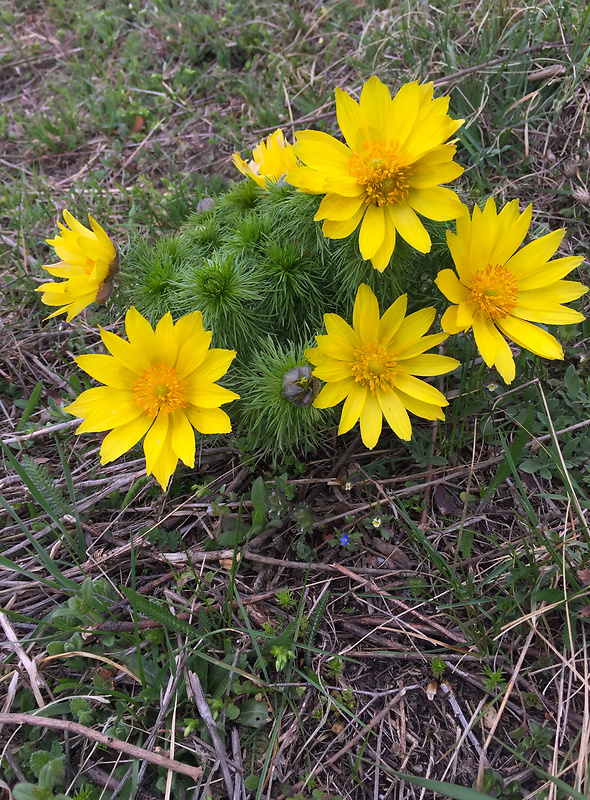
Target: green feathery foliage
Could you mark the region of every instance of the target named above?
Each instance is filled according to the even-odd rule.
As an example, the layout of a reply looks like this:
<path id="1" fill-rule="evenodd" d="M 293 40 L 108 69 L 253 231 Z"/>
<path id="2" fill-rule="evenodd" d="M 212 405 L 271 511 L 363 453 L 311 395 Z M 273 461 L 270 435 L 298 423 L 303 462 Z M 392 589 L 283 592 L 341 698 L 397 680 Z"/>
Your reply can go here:
<path id="1" fill-rule="evenodd" d="M 28 477 L 41 493 L 49 506 L 56 516 L 61 519 L 64 515 L 72 513 L 71 505 L 66 499 L 50 474 L 47 466 L 38 464 L 25 453 L 22 455 L 21 462 L 22 467 Z"/>
<path id="2" fill-rule="evenodd" d="M 180 239 L 175 236 L 165 237 L 152 245 L 137 234 L 130 244 L 124 259 L 124 265 L 120 274 L 119 283 L 122 288 L 122 299 L 127 308 L 132 305 L 154 324 L 167 312 L 173 310 L 176 291 L 175 280 L 182 272 L 185 255 Z"/>
<path id="3" fill-rule="evenodd" d="M 205 328 L 213 330 L 213 342 L 217 346 L 238 350 L 241 357 L 247 356 L 257 335 L 261 320 L 259 310 L 263 294 L 261 283 L 252 267 L 245 266 L 240 259 L 219 251 L 206 261 L 186 264 L 183 273 L 179 274 L 175 282 L 176 293 L 171 308 L 175 317 L 198 310 L 202 311 Z"/>
<path id="4" fill-rule="evenodd" d="M 232 385 L 241 396 L 241 400 L 236 402 L 232 410 L 237 414 L 240 430 L 246 434 L 249 447 L 253 450 L 270 455 L 275 463 L 282 457 L 295 451 L 305 452 L 315 448 L 333 415 L 330 410 L 319 410 L 309 406 L 297 406 L 282 396 L 284 374 L 296 366 L 307 364 L 301 347 L 289 342 L 284 345 L 269 336 L 259 347 L 259 351 L 254 354 L 248 364 L 239 364 Z"/>

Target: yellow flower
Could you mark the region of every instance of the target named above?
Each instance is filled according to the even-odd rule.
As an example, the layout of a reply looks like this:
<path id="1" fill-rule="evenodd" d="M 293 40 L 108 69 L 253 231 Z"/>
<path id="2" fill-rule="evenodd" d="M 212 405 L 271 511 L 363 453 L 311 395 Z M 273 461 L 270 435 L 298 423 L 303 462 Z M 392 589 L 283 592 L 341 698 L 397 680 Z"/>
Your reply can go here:
<path id="1" fill-rule="evenodd" d="M 246 162 L 237 152 L 233 154 L 233 163 L 241 173 L 253 179 L 259 186 L 264 187 L 267 180 L 275 181 L 299 165 L 291 144 L 287 142 L 281 129 L 277 129 L 276 131 L 258 144 L 252 152 L 253 160 Z"/>
<path id="2" fill-rule="evenodd" d="M 515 364 L 511 349 L 502 334 L 523 348 L 547 359 L 563 359 L 563 350 L 555 337 L 533 323 L 560 325 L 581 322 L 585 316 L 561 304 L 578 298 L 588 291 L 580 282 L 560 280 L 582 262 L 583 257 L 566 257 L 549 261 L 561 243 L 566 229 L 554 231 L 518 249 L 525 237 L 531 223 L 532 205 L 519 215 L 519 200 L 510 201 L 498 214 L 494 200 L 489 198 L 483 212 L 476 206 L 471 219 L 468 209 L 458 218 L 456 235 L 447 231 L 447 241 L 459 277 L 450 269 L 442 270 L 435 279 L 439 289 L 452 303 L 443 316 L 441 325 L 449 334 L 465 331 L 472 327 L 477 346 L 488 367 L 495 366 L 506 383 L 511 383 L 515 376 Z"/>
<path id="3" fill-rule="evenodd" d="M 119 258 L 115 247 L 101 226 L 89 214 L 90 230 L 75 219 L 68 211 L 63 210 L 64 220 L 71 230 L 57 221 L 62 234 L 46 241 L 53 246 L 61 261 L 56 264 L 43 266 L 51 275 L 68 279 L 60 283 L 50 282 L 42 285 L 35 290 L 43 293 L 42 301 L 45 305 L 62 307 L 50 314 L 48 319 L 66 312 L 68 322 L 94 301 L 101 303 L 106 302 L 112 290 L 112 280 L 119 267 Z"/>
<path id="4" fill-rule="evenodd" d="M 457 148 L 451 143 L 443 144 L 461 125 L 463 120 L 454 121 L 447 114 L 449 98 L 432 99 L 433 83 L 422 85 L 414 82 L 403 85 L 392 100 L 389 89 L 374 75 L 363 87 L 359 105 L 342 89 L 336 89 L 337 118 L 346 144 L 323 132 L 307 130 L 296 133 L 295 155 L 306 165 L 287 175 L 286 181 L 307 193 L 326 194 L 315 216 L 315 220 L 324 220 L 323 232 L 326 237 L 336 239 L 347 238 L 361 222 L 359 241 L 361 255 L 380 271 L 384 270 L 393 254 L 397 233 L 419 252 L 430 252 L 431 240 L 416 212 L 430 219 L 442 221 L 456 218 L 461 212 L 461 204 L 456 194 L 440 185 L 458 177 L 464 170 L 452 161 Z"/>
<path id="5" fill-rule="evenodd" d="M 146 319 L 133 307 L 126 313 L 125 324 L 128 341 L 101 328 L 101 339 L 111 355 L 83 355 L 75 358 L 76 363 L 91 376 L 106 385 L 84 391 L 65 411 L 84 420 L 76 433 L 110 430 L 101 446 L 101 463 L 105 464 L 116 459 L 132 447 L 145 435 L 143 446 L 146 459 L 147 474 L 153 474 L 165 490 L 180 458 L 189 467 L 194 467 L 195 449 L 194 428 L 202 434 L 228 433 L 231 429 L 230 418 L 219 406 L 237 399 L 239 395 L 214 383 L 225 374 L 236 354 L 233 350 L 209 349 L 212 333 L 204 330 L 201 312 L 197 311 L 183 317 L 174 324 L 170 313 L 165 314 L 154 330 Z"/>
<path id="6" fill-rule="evenodd" d="M 460 362 L 452 358 L 424 352 L 448 338 L 445 333 L 423 336 L 434 321 L 435 308 L 423 309 L 406 317 L 407 295 L 400 296 L 381 317 L 377 299 L 369 286 L 362 284 L 358 289 L 353 312 L 353 328 L 337 314 L 324 314 L 327 335 L 316 336 L 317 347 L 306 351 L 307 358 L 316 368 L 312 373 L 326 383 L 313 404 L 317 408 L 333 407 L 346 398 L 343 408 L 338 433 L 347 433 L 360 420 L 361 437 L 366 447 L 373 450 L 381 434 L 383 414 L 393 430 L 401 439 L 410 440 L 412 430 L 407 410 L 425 419 L 445 419 L 441 408 L 449 403 L 440 391 L 415 377 L 440 375 L 456 369 Z"/>

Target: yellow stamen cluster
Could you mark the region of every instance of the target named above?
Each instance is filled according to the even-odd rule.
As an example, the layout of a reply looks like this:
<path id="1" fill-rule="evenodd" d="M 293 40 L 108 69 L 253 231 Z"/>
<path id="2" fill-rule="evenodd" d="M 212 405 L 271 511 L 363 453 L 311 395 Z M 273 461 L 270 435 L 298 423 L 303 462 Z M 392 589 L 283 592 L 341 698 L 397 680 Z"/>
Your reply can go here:
<path id="1" fill-rule="evenodd" d="M 476 310 L 489 320 L 494 320 L 506 318 L 517 304 L 518 285 L 515 276 L 505 267 L 501 265 L 488 265 L 485 269 L 477 271 L 472 278 L 469 288 L 472 302 L 475 304 Z"/>
<path id="2" fill-rule="evenodd" d="M 381 207 L 388 205 L 404 203 L 408 199 L 409 187 L 410 169 L 405 159 L 399 155 L 397 142 L 389 144 L 384 140 L 370 146 L 366 145 L 363 153 L 354 153 L 349 162 L 349 174 L 357 179 L 359 183 L 365 187 L 366 196 L 365 200 L 366 204 L 372 203 Z"/>
<path id="3" fill-rule="evenodd" d="M 376 341 L 372 343 L 365 343 L 362 348 L 356 348 L 354 355 L 354 360 L 351 365 L 351 369 L 354 380 L 370 390 L 374 396 L 377 388 L 388 392 L 395 384 L 395 380 L 398 372 L 396 355 L 389 352 L 386 347 Z"/>
<path id="4" fill-rule="evenodd" d="M 187 407 L 188 403 L 184 397 L 183 379 L 177 374 L 176 370 L 161 363 L 145 369 L 133 388 L 134 401 L 149 415 L 155 415 L 159 413 L 165 416 L 179 408 Z"/>

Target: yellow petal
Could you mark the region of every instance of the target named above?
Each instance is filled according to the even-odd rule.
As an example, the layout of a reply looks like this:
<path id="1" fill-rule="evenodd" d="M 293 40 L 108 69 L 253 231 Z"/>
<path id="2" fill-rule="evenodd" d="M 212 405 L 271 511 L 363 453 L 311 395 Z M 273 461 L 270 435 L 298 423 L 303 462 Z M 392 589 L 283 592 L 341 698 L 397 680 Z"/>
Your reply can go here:
<path id="1" fill-rule="evenodd" d="M 109 386 L 114 388 L 132 390 L 137 380 L 137 375 L 129 370 L 115 358 L 111 356 L 98 354 L 81 355 L 74 359 L 78 366 L 96 380 Z"/>
<path id="2" fill-rule="evenodd" d="M 183 409 L 178 409 L 170 414 L 171 422 L 171 445 L 175 453 L 186 466 L 190 467 L 194 467 L 195 452 L 195 438 L 193 429 Z"/>
<path id="3" fill-rule="evenodd" d="M 417 399 L 430 404 L 442 406 L 448 405 L 447 400 L 441 392 L 433 386 L 424 382 L 413 376 L 405 373 L 400 373 L 396 378 L 396 389 L 406 393 Z"/>
<path id="4" fill-rule="evenodd" d="M 337 173 L 349 177 L 348 164 L 352 154 L 346 146 L 331 135 L 320 131 L 305 130 L 296 133 L 297 144 L 293 148 L 297 157 L 312 169 L 330 174 Z M 291 182 L 289 177 L 294 174 L 290 172 L 287 179 Z"/>
<path id="5" fill-rule="evenodd" d="M 345 221 L 355 216 L 360 208 L 364 206 L 364 196 L 352 197 L 346 197 L 333 193 L 328 193 L 323 199 L 313 219 L 318 220 L 329 219 L 333 221 Z"/>
<path id="6" fill-rule="evenodd" d="M 352 197 L 365 196 L 366 192 L 364 185 L 359 183 L 357 177 L 339 175 L 325 175 L 324 186 L 324 191 L 334 193 L 346 197 Z"/>
<path id="7" fill-rule="evenodd" d="M 355 382 L 352 386 L 343 407 L 341 418 L 338 431 L 339 435 L 347 432 L 356 424 L 363 410 L 368 392 L 366 388 L 361 386 Z"/>
<path id="8" fill-rule="evenodd" d="M 341 381 L 351 377 L 351 364 L 338 360 L 330 360 L 318 364 L 312 373 L 321 380 L 329 383 L 337 381 Z"/>
<path id="9" fill-rule="evenodd" d="M 492 367 L 495 363 L 497 354 L 499 350 L 502 338 L 500 334 L 493 323 L 485 318 L 480 314 L 473 315 L 473 331 L 476 344 L 479 351 L 488 367 Z"/>
<path id="10" fill-rule="evenodd" d="M 565 234 L 565 229 L 559 229 L 531 242 L 523 247 L 513 256 L 507 261 L 506 266 L 517 278 L 520 283 L 524 279 L 535 275 L 538 271 L 553 255 L 559 246 Z"/>
<path id="11" fill-rule="evenodd" d="M 155 337 L 154 332 L 149 322 L 132 306 L 126 313 L 125 322 L 125 327 L 128 339 L 130 343 L 137 351 L 148 353 L 153 351 L 155 347 Z"/>
<path id="12" fill-rule="evenodd" d="M 214 408 L 239 398 L 238 394 L 214 383 L 202 382 L 198 377 L 198 373 L 194 373 L 184 381 L 184 397 L 189 403 L 198 407 L 207 409 Z"/>
<path id="13" fill-rule="evenodd" d="M 446 269 L 439 272 L 435 280 L 436 285 L 439 289 L 446 297 L 451 302 L 457 304 L 467 299 L 469 295 L 469 291 L 458 279 L 455 273 L 450 269 Z"/>
<path id="14" fill-rule="evenodd" d="M 385 137 L 387 128 L 387 123 L 391 101 L 391 96 L 388 88 L 376 76 L 372 76 L 364 85 L 361 93 L 360 102 L 360 106 L 365 116 L 370 137 L 372 141 L 379 141 Z"/>
<path id="15" fill-rule="evenodd" d="M 103 386 L 90 389 L 84 392 L 72 403 L 64 409 L 68 413 L 86 420 L 77 428 L 77 433 L 93 431 L 97 432 L 106 430 L 126 424 L 134 419 L 142 413 L 142 409 L 134 402 L 132 393 L 125 390 Z"/>
<path id="16" fill-rule="evenodd" d="M 354 378 L 350 377 L 349 378 L 329 383 L 323 386 L 313 403 L 314 407 L 320 409 L 330 408 L 338 404 L 347 397 L 354 383 Z"/>
<path id="17" fill-rule="evenodd" d="M 213 408 L 203 409 L 190 406 L 183 410 L 189 420 L 196 430 L 203 434 L 229 433 L 231 430 L 231 422 L 227 413 L 219 408 Z"/>
<path id="18" fill-rule="evenodd" d="M 418 251 L 424 253 L 430 252 L 431 246 L 430 236 L 418 218 L 416 214 L 408 204 L 390 206 L 392 216 L 397 230 L 404 240 Z"/>
<path id="19" fill-rule="evenodd" d="M 384 207 L 384 220 L 385 224 L 384 237 L 382 245 L 371 258 L 371 262 L 374 268 L 381 272 L 388 266 L 395 248 L 396 240 L 396 233 L 395 224 L 388 207 Z"/>
<path id="20" fill-rule="evenodd" d="M 513 355 L 509 346 L 505 339 L 501 336 L 501 342 L 496 356 L 495 367 L 502 377 L 506 384 L 510 384 L 514 380 L 515 374 L 515 364 Z"/>
<path id="21" fill-rule="evenodd" d="M 148 474 L 152 474 L 154 466 L 162 451 L 166 442 L 170 422 L 169 416 L 159 413 L 146 435 L 143 446 L 146 459 L 146 469 Z M 171 443 L 168 441 L 167 447 L 171 448 Z"/>
<path id="22" fill-rule="evenodd" d="M 518 283 L 520 291 L 531 291 L 551 285 L 558 281 L 582 263 L 583 257 L 563 257 L 544 264 L 539 264 L 537 269 L 526 278 L 520 275 L 518 279 Z"/>
<path id="23" fill-rule="evenodd" d="M 519 346 L 544 358 L 563 360 L 563 351 L 561 345 L 551 334 L 531 323 L 509 316 L 496 322 L 498 329 Z"/>
<path id="24" fill-rule="evenodd" d="M 324 322 L 328 336 L 332 337 L 337 340 L 340 339 L 349 346 L 355 348 L 361 346 L 362 343 L 358 335 L 354 330 L 343 318 L 336 314 L 330 313 L 324 315 Z"/>
<path id="25" fill-rule="evenodd" d="M 466 301 L 462 301 L 457 305 L 456 320 L 457 324 L 461 329 L 466 330 L 473 324 L 473 309 L 472 304 Z"/>
<path id="26" fill-rule="evenodd" d="M 400 349 L 422 337 L 431 326 L 436 314 L 435 309 L 431 307 L 423 309 L 406 316 L 399 328 L 395 338 L 396 347 Z"/>
<path id="27" fill-rule="evenodd" d="M 116 360 L 126 369 L 138 376 L 142 374 L 151 364 L 142 349 L 138 349 L 122 338 L 112 333 L 101 328 L 100 331 L 101 338 L 105 346 Z"/>
<path id="28" fill-rule="evenodd" d="M 404 360 L 403 365 L 404 371 L 415 376 L 433 376 L 445 374 L 454 370 L 461 365 L 459 361 L 451 357 L 434 354 L 423 354 Z"/>
<path id="29" fill-rule="evenodd" d="M 325 174 L 306 166 L 302 166 L 288 173 L 285 177 L 285 181 L 292 186 L 297 188 L 306 193 L 319 194 L 325 192 Z"/>
<path id="30" fill-rule="evenodd" d="M 155 419 L 145 414 L 142 414 L 134 420 L 122 426 L 114 428 L 104 439 L 100 450 L 101 464 L 106 464 L 116 459 L 133 447 L 149 429 Z"/>
<path id="31" fill-rule="evenodd" d="M 370 287 L 365 284 L 361 284 L 358 289 L 355 300 L 353 314 L 353 327 L 359 336 L 360 340 L 364 343 L 377 341 L 379 334 L 379 327 L 380 315 L 378 301 Z"/>
<path id="32" fill-rule="evenodd" d="M 368 449 L 373 449 L 378 442 L 381 433 L 383 416 L 377 397 L 368 392 L 366 398 L 360 417 L 360 429 L 362 442 Z"/>
<path id="33" fill-rule="evenodd" d="M 457 150 L 454 145 L 447 144 L 434 148 L 428 152 L 411 166 L 410 186 L 415 189 L 426 189 L 454 180 L 464 172 L 463 167 L 452 160 Z"/>
<path id="34" fill-rule="evenodd" d="M 146 463 L 147 474 L 153 474 L 156 479 L 164 491 L 167 489 L 170 479 L 176 468 L 178 463 L 178 458 L 171 445 L 171 431 L 169 427 L 164 445 L 155 461 L 151 464 L 151 469 L 147 469 L 147 459 Z"/>
<path id="35" fill-rule="evenodd" d="M 445 416 L 440 405 L 426 403 L 396 389 L 396 392 L 406 409 L 417 416 L 429 420 L 436 420 L 434 419 L 444 420 Z"/>
<path id="36" fill-rule="evenodd" d="M 354 151 L 360 150 L 364 147 L 365 143 L 370 141 L 370 135 L 366 119 L 364 113 L 354 99 L 340 88 L 336 88 L 335 93 L 336 106 L 338 123 L 347 144 Z"/>
<path id="37" fill-rule="evenodd" d="M 410 189 L 408 201 L 409 205 L 417 212 L 426 218 L 438 221 L 443 221 L 455 219 L 462 214 L 462 204 L 455 192 L 441 186 L 436 186 L 432 188 L 420 189 Z"/>
<path id="38" fill-rule="evenodd" d="M 353 216 L 348 220 L 339 222 L 330 220 L 325 220 L 322 227 L 322 232 L 326 238 L 337 239 L 347 238 L 357 227 L 365 212 L 364 203 Z"/>
<path id="39" fill-rule="evenodd" d="M 202 314 L 200 311 L 195 311 L 180 318 L 176 323 L 174 327 L 174 332 L 177 340 L 179 351 L 189 341 L 196 337 L 201 337 L 206 333 L 204 329 Z"/>
<path id="40" fill-rule="evenodd" d="M 556 304 L 546 305 L 528 305 L 520 304 L 512 310 L 512 316 L 521 319 L 548 325 L 557 325 L 576 324 L 585 320 L 585 316 L 576 310 Z"/>
<path id="41" fill-rule="evenodd" d="M 378 337 L 382 344 L 388 344 L 393 338 L 399 329 L 404 319 L 407 308 L 407 293 L 397 298 L 384 314 L 380 321 Z"/>
<path id="42" fill-rule="evenodd" d="M 84 236 L 88 236 L 92 237 L 92 231 L 87 228 L 81 223 L 65 208 L 63 211 L 63 217 L 66 223 L 72 230 L 79 234 Z"/>
<path id="43" fill-rule="evenodd" d="M 201 382 L 215 382 L 225 375 L 231 363 L 236 356 L 236 351 L 214 348 L 207 352 L 202 362 L 196 371 L 196 379 Z"/>
<path id="44" fill-rule="evenodd" d="M 406 441 L 411 440 L 412 429 L 410 420 L 406 410 L 395 389 L 385 393 L 378 389 L 377 396 L 381 409 L 389 425 L 399 438 Z"/>
<path id="45" fill-rule="evenodd" d="M 422 337 L 412 342 L 407 343 L 398 349 L 398 357 L 400 361 L 404 361 L 404 368 L 406 359 L 408 360 L 424 353 L 424 352 L 441 343 L 448 338 L 448 334 L 445 332 Z"/>
<path id="46" fill-rule="evenodd" d="M 420 90 L 417 82 L 411 82 L 402 86 L 394 97 L 389 108 L 387 122 L 387 141 L 398 141 L 400 150 L 402 150 L 411 131 L 415 122 L 419 110 L 420 102 Z"/>
<path id="47" fill-rule="evenodd" d="M 535 307 L 539 305 L 545 305 L 548 303 L 566 303 L 579 298 L 588 292 L 588 287 L 576 281 L 570 281 L 558 280 L 558 281 L 530 291 L 519 291 L 518 296 L 518 305 L 525 305 L 528 307 Z"/>
<path id="48" fill-rule="evenodd" d="M 457 234 L 447 231 L 446 234 L 447 243 L 461 282 L 465 285 L 469 285 L 473 276 L 473 270 L 469 261 L 469 257 L 471 238 L 471 219 L 468 208 L 464 205 L 462 214 L 457 218 L 456 225 Z"/>
<path id="49" fill-rule="evenodd" d="M 319 351 L 318 356 L 325 356 L 329 359 L 333 359 L 352 362 L 355 348 L 350 344 L 339 337 L 337 338 L 326 335 L 316 336 L 317 347 Z M 325 359 L 320 362 L 325 364 Z M 311 363 L 320 363 L 315 361 Z"/>
<path id="50" fill-rule="evenodd" d="M 155 331 L 155 339 L 153 347 L 153 358 L 155 363 L 163 363 L 171 367 L 175 364 L 178 353 L 178 344 L 176 335 L 174 333 L 174 325 L 171 313 L 167 312 L 160 320 L 157 324 Z"/>
<path id="51" fill-rule="evenodd" d="M 444 313 L 441 319 L 441 326 L 446 333 L 451 334 L 456 334 L 465 331 L 470 325 L 466 328 L 457 324 L 457 312 L 458 306 L 454 305 L 448 308 Z"/>
<path id="52" fill-rule="evenodd" d="M 111 258 L 114 258 L 117 250 L 104 230 L 96 220 L 89 214 L 89 220 L 93 232 L 100 243 L 106 251 L 112 254 Z"/>
<path id="53" fill-rule="evenodd" d="M 518 200 L 514 200 L 507 204 L 500 213 L 499 218 L 503 219 L 504 215 L 507 214 L 507 224 L 502 227 L 501 235 L 495 243 L 490 254 L 489 261 L 490 264 L 505 264 L 508 260 L 517 250 L 522 243 L 530 226 L 532 215 L 532 204 L 529 205 L 522 214 L 518 215 Z"/>
<path id="54" fill-rule="evenodd" d="M 198 333 L 184 342 L 180 348 L 176 362 L 175 369 L 182 378 L 189 375 L 201 366 L 208 352 L 212 337 L 212 331 L 203 331 L 202 333 Z M 179 320 L 178 324 L 183 320 Z"/>
<path id="55" fill-rule="evenodd" d="M 369 260 L 374 256 L 383 244 L 385 236 L 385 209 L 371 203 L 366 207 L 366 211 L 361 226 L 359 238 L 359 247 L 361 255 L 364 259 Z"/>

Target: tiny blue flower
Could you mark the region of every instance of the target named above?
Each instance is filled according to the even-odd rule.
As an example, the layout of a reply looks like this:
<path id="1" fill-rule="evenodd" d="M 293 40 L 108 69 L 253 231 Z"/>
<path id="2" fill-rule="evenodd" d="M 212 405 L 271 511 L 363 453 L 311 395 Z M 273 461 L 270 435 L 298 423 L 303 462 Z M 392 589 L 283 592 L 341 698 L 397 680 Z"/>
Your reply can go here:
<path id="1" fill-rule="evenodd" d="M 340 537 L 340 542 L 342 546 L 346 546 L 350 543 L 350 539 L 348 535 L 344 534 L 343 533 Z"/>

